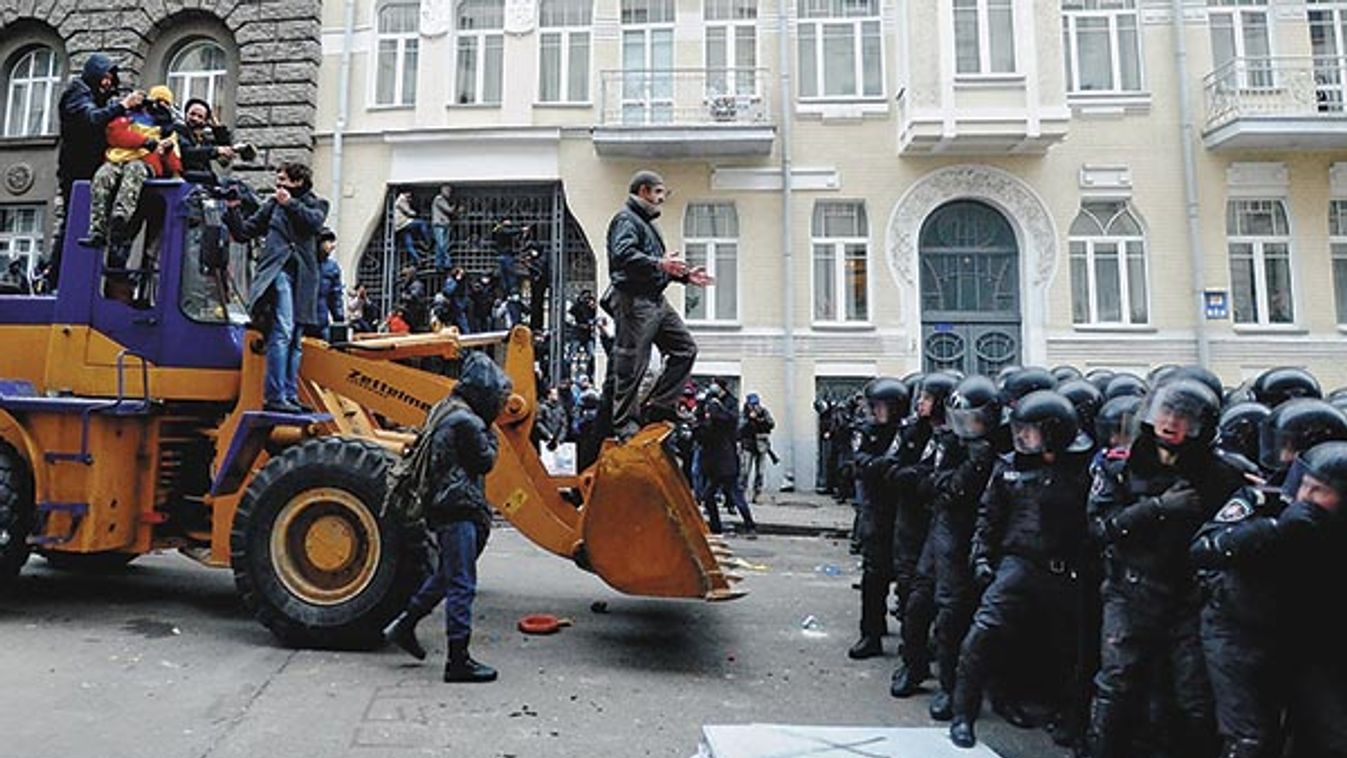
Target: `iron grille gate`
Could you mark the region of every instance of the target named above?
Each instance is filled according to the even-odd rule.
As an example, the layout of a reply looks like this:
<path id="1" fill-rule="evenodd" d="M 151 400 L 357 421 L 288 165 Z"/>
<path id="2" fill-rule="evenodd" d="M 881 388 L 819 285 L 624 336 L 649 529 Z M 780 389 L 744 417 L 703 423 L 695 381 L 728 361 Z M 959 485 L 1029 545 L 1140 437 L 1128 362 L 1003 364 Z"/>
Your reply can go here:
<path id="1" fill-rule="evenodd" d="M 1013 229 L 998 211 L 982 203 L 960 200 L 938 208 L 921 227 L 920 246 L 923 359 L 925 370 L 954 369 L 968 373 L 996 374 L 1001 368 L 1020 362 L 1019 268 L 1018 249 Z"/>
<path id="2" fill-rule="evenodd" d="M 596 262 L 580 224 L 569 211 L 561 183 L 519 184 L 473 184 L 453 184 L 453 203 L 459 210 L 451 227 L 450 255 L 454 266 L 461 266 L 470 277 L 496 272 L 499 259 L 491 244 L 492 230 L 497 223 L 508 218 L 517 226 L 532 226 L 534 243 L 549 257 L 550 282 L 545 320 L 546 337 L 544 375 L 552 386 L 572 373 L 566 345 L 574 337 L 572 328 L 565 323 L 568 307 L 582 291 L 596 289 Z M 360 259 L 356 276 L 382 314 L 387 314 L 395 303 L 399 272 L 412 262 L 409 255 L 398 247 L 392 218 L 397 191 L 410 190 L 419 216 L 428 219 L 430 206 L 441 184 L 390 187 L 386 194 L 382 219 Z M 434 270 L 432 253 L 424 253 L 418 275 L 432 296 L 442 286 L 445 273 Z"/>

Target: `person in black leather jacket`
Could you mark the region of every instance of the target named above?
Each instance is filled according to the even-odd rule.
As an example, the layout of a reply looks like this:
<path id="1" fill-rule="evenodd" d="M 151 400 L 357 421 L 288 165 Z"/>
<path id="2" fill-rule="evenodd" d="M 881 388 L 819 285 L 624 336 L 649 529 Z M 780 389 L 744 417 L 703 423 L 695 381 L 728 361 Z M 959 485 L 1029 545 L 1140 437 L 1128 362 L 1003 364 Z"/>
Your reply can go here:
<path id="1" fill-rule="evenodd" d="M 497 671 L 474 660 L 469 653 L 472 605 L 476 590 L 476 561 L 486 545 L 491 525 L 491 510 L 485 494 L 485 476 L 494 466 L 499 446 L 491 427 L 512 391 L 511 381 L 494 362 L 480 352 L 467 353 L 459 378 L 444 407 L 432 409 L 429 420 L 436 420 L 430 443 L 428 498 L 425 515 L 439 546 L 439 565 L 408 603 L 407 609 L 386 628 L 384 636 L 419 659 L 427 654 L 415 638 L 415 625 L 444 600 L 448 651 L 444 675 L 445 682 L 485 682 L 497 679 Z"/>
<path id="2" fill-rule="evenodd" d="M 951 740 L 959 747 L 972 747 L 976 742 L 973 725 L 980 711 L 983 690 L 1007 638 L 1030 623 L 1044 622 L 1057 650 L 1071 647 L 1075 639 L 1075 571 L 1086 531 L 1084 504 L 1088 491 L 1088 439 L 1080 435 L 1074 408 L 1065 398 L 1049 390 L 1038 390 L 1019 399 L 1011 419 L 1015 452 L 1002 457 L 997 463 L 981 501 L 971 551 L 974 580 L 986 589 L 960 649 L 952 708 Z M 1071 698 L 1073 677 L 1067 671 L 1054 673 L 1064 700 Z"/>
<path id="3" fill-rule="evenodd" d="M 1104 547 L 1103 611 L 1100 664 L 1090 716 L 1090 750 L 1093 758 L 1113 758 L 1139 754 L 1133 741 L 1145 731 L 1136 728 L 1153 690 L 1172 694 L 1177 713 L 1168 735 L 1173 754 L 1201 758 L 1214 752 L 1214 722 L 1210 689 L 1199 642 L 1198 623 L 1200 597 L 1188 556 L 1188 546 L 1199 526 L 1212 516 L 1244 481 L 1241 473 L 1218 458 L 1213 445 L 1220 402 L 1202 382 L 1182 378 L 1159 384 L 1143 401 L 1140 432 L 1118 474 L 1095 479 L 1089 502 L 1092 534 Z"/>
<path id="4" fill-rule="evenodd" d="M 638 171 L 629 182 L 629 197 L 610 222 L 606 235 L 610 285 L 600 303 L 616 324 L 615 346 L 603 392 L 612 399 L 612 429 L 622 441 L 635 434 L 643 423 L 676 420 L 678 396 L 691 374 L 697 353 L 696 344 L 678 312 L 664 298 L 663 291 L 671 281 L 703 287 L 714 282 L 702 266 L 691 267 L 674 253 L 666 252 L 662 236 L 653 224 L 668 193 L 662 178 L 652 171 Z M 663 358 L 663 368 L 643 406 L 640 401 L 641 380 L 648 365 L 652 346 L 657 346 Z"/>

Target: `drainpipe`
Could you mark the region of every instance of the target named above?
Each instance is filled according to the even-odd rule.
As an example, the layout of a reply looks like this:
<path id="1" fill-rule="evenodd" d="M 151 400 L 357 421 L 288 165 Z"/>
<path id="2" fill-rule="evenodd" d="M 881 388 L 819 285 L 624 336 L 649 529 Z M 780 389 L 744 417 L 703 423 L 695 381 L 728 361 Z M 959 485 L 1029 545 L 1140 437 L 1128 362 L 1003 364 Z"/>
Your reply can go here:
<path id="1" fill-rule="evenodd" d="M 785 291 L 783 303 L 784 377 L 785 399 L 793 406 L 781 413 L 787 442 L 784 458 L 783 475 L 785 481 L 797 487 L 797 442 L 795 432 L 795 412 L 799 405 L 796 401 L 796 360 L 793 322 L 795 315 L 795 279 L 793 259 L 793 233 L 792 122 L 793 118 L 790 49 L 788 34 L 788 18 L 789 0 L 778 0 L 778 65 L 780 84 L 780 96 L 782 204 L 781 241 Z"/>
<path id="2" fill-rule="evenodd" d="M 344 132 L 348 124 L 350 77 L 356 4 L 354 0 L 344 0 L 344 17 L 343 38 L 340 59 L 337 114 L 333 132 L 332 171 L 332 185 L 329 200 L 328 224 L 335 230 L 339 222 L 340 210 L 343 192 L 343 172 Z M 354 265 L 348 268 L 354 273 Z"/>
<path id="3" fill-rule="evenodd" d="M 1210 366 L 1210 342 L 1205 323 L 1206 317 L 1203 299 L 1205 290 L 1204 259 L 1201 236 L 1200 209 L 1196 173 L 1195 145 L 1197 137 L 1191 98 L 1184 24 L 1184 0 L 1172 0 L 1173 33 L 1175 37 L 1175 67 L 1178 86 L 1180 117 L 1180 143 L 1182 151 L 1188 246 L 1193 285 L 1193 302 L 1195 306 L 1195 330 L 1198 366 L 1206 367 Z"/>

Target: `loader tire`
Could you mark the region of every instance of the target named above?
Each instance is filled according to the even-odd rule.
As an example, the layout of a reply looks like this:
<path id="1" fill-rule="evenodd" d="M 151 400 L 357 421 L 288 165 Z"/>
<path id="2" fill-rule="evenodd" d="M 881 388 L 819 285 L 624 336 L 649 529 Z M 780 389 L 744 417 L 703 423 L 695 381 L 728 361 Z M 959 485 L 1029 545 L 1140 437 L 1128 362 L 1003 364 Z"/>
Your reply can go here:
<path id="1" fill-rule="evenodd" d="M 0 440 L 0 589 L 8 584 L 18 573 L 27 560 L 30 552 L 28 537 L 32 530 L 34 509 L 32 476 L 26 462 L 14 447 Z"/>
<path id="2" fill-rule="evenodd" d="M 291 646 L 345 649 L 371 649 L 382 644 L 381 630 L 404 606 L 428 573 L 427 541 L 423 529 L 404 526 L 395 515 L 380 519 L 390 454 L 375 444 L 356 439 L 327 437 L 295 445 L 271 460 L 253 477 L 236 511 L 231 534 L 231 561 L 236 584 L 246 607 L 284 643 Z"/>

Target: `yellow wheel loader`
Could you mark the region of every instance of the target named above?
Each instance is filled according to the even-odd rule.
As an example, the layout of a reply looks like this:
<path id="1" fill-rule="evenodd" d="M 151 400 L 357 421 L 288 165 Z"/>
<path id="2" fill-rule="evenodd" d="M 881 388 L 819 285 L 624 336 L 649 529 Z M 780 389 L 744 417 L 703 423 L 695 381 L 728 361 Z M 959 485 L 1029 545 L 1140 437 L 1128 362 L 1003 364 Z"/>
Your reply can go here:
<path id="1" fill-rule="evenodd" d="M 635 595 L 723 600 L 741 596 L 722 562 L 730 554 L 705 527 L 684 476 L 666 447 L 669 425 L 650 425 L 625 444 L 606 443 L 596 463 L 573 477 L 548 474 L 530 438 L 537 405 L 530 331 L 464 336 L 450 332 L 357 339 L 339 344 L 304 339 L 300 399 L 314 413 L 272 413 L 262 410 L 263 335 L 249 328 L 236 298 L 229 298 L 228 239 L 219 224 L 220 202 L 202 188 L 176 181 L 151 181 L 143 194 L 141 230 L 129 248 L 113 251 L 80 246 L 90 207 L 88 184 L 75 185 L 57 296 L 0 295 L 0 587 L 13 580 L 34 550 L 62 569 L 108 570 L 154 550 L 177 549 L 210 566 L 230 567 L 246 604 L 261 622 L 290 645 L 369 647 L 425 576 L 426 535 L 380 513 L 390 461 L 403 451 L 432 405 L 453 389 L 453 379 L 416 366 L 431 359 L 450 368 L 466 349 L 490 351 L 514 382 L 514 393 L 496 426 L 501 454 L 487 481 L 488 496 L 502 515 L 537 545 L 598 575 L 616 590 Z"/>

